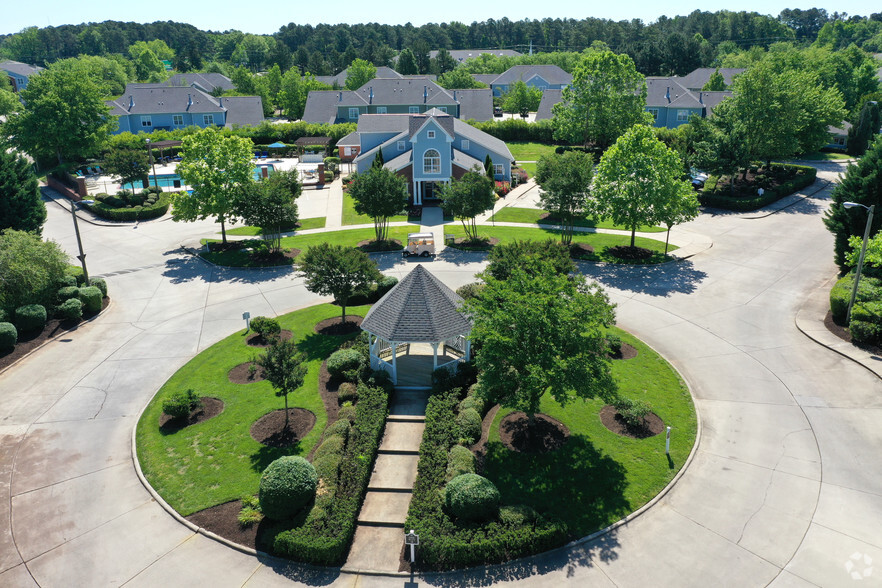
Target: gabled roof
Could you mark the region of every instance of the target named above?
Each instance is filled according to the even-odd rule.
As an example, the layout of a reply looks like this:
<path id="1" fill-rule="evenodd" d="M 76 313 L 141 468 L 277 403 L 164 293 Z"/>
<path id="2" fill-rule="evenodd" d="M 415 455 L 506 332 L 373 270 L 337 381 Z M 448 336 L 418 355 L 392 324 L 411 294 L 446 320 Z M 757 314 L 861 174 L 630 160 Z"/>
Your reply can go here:
<path id="1" fill-rule="evenodd" d="M 368 82 L 356 91 L 350 93 L 344 92 L 340 106 L 373 104 L 378 105 L 414 105 L 421 104 L 448 105 L 452 106 L 456 105 L 451 92 L 425 77 L 415 77 L 413 78 L 376 78 Z"/>
<path id="2" fill-rule="evenodd" d="M 337 141 L 337 146 L 360 146 L 359 132 L 355 131 L 350 133 Z"/>
<path id="3" fill-rule="evenodd" d="M 562 100 L 562 90 L 556 89 L 546 89 L 543 93 L 535 118 L 536 121 L 543 120 L 549 120 L 553 118 L 552 109 L 553 106 Z"/>
<path id="4" fill-rule="evenodd" d="M 441 282 L 420 264 L 385 295 L 369 310 L 362 323 L 360 328 L 388 341 L 403 342 L 439 342 L 468 334 L 471 330 L 471 324 L 460 310 L 463 300 L 452 290 Z"/>
<path id="5" fill-rule="evenodd" d="M 212 113 L 225 111 L 217 99 L 194 87 L 172 87 L 156 84 L 127 84 L 124 94 L 115 100 L 105 102 L 111 107 L 111 115 L 150 114 L 165 114 L 186 112 L 195 113 Z"/>
<path id="6" fill-rule="evenodd" d="M 222 104 L 226 111 L 226 127 L 230 128 L 234 125 L 239 126 L 256 126 L 265 120 L 263 112 L 262 98 L 259 96 L 232 96 L 222 98 Z"/>
<path id="7" fill-rule="evenodd" d="M 499 77 L 499 74 L 472 74 L 473 79 L 477 81 L 485 84 L 489 86 L 491 84 Z"/>
<path id="8" fill-rule="evenodd" d="M 700 90 L 709 80 L 711 75 L 715 72 L 717 68 L 698 68 L 684 76 L 673 78 L 685 88 Z M 723 75 L 724 81 L 727 86 L 731 85 L 734 76 L 744 72 L 746 68 L 719 68 L 719 72 Z"/>
<path id="9" fill-rule="evenodd" d="M 396 172 L 410 165 L 413 153 L 414 151 L 410 150 L 402 154 L 385 163 L 383 167 Z"/>
<path id="10" fill-rule="evenodd" d="M 308 94 L 303 113 L 302 120 L 306 122 L 315 123 L 334 123 L 337 117 L 338 90 L 312 90 Z"/>
<path id="11" fill-rule="evenodd" d="M 461 151 L 454 149 L 452 163 L 457 166 L 466 170 L 469 171 L 477 166 L 483 170 L 484 168 L 484 163 L 473 157 Z"/>
<path id="12" fill-rule="evenodd" d="M 0 69 L 19 75 L 26 77 L 28 77 L 44 70 L 44 68 L 39 66 L 31 65 L 16 61 L 8 60 L 0 61 Z"/>
<path id="13" fill-rule="evenodd" d="M 477 89 L 455 90 L 453 92 L 454 96 L 460 105 L 459 118 L 465 120 L 472 119 L 480 122 L 493 119 L 493 105 L 492 90 L 488 89 Z"/>
<path id="14" fill-rule="evenodd" d="M 441 112 L 440 110 L 434 108 L 422 114 L 409 115 L 409 125 L 408 134 L 411 139 L 431 120 L 435 122 L 451 140 L 454 138 L 453 119 L 449 114 Z"/>
<path id="15" fill-rule="evenodd" d="M 725 99 L 733 96 L 733 92 L 726 90 L 728 91 L 705 91 L 699 92 L 699 98 L 704 104 L 707 109 L 707 115 L 710 116 L 715 108 Z"/>
<path id="16" fill-rule="evenodd" d="M 515 57 L 523 55 L 515 50 L 505 49 L 464 49 L 462 50 L 449 50 L 451 57 L 458 62 L 462 62 L 471 59 L 476 58 L 483 54 L 488 54 L 501 57 Z M 438 51 L 433 49 L 429 54 L 430 59 L 436 59 Z"/>
<path id="17" fill-rule="evenodd" d="M 234 89 L 235 87 L 230 78 L 218 73 L 179 73 L 172 76 L 166 80 L 165 85 L 170 86 L 183 86 L 183 87 L 195 85 L 206 92 L 211 93 L 216 88 L 220 88 L 225 91 Z"/>
<path id="18" fill-rule="evenodd" d="M 336 85 L 339 89 L 345 87 L 345 84 L 348 77 L 348 69 L 346 69 L 333 76 L 315 76 L 316 81 L 332 86 Z M 378 66 L 374 78 L 402 78 L 403 76 L 393 69 L 386 66 Z"/>
<path id="19" fill-rule="evenodd" d="M 467 123 L 457 119 L 453 119 L 455 135 L 469 140 L 485 147 L 489 150 L 504 156 L 510 161 L 515 160 L 506 144 L 501 140 L 475 128 Z"/>
<path id="20" fill-rule="evenodd" d="M 386 133 L 407 131 L 409 127 L 409 114 L 364 114 L 359 117 L 358 122 L 357 132 L 362 133 Z"/>
<path id="21" fill-rule="evenodd" d="M 646 77 L 647 91 L 646 106 L 651 107 L 688 108 L 699 109 L 705 106 L 699 102 L 698 94 L 688 90 L 677 82 L 674 78 L 666 77 Z"/>
<path id="22" fill-rule="evenodd" d="M 550 84 L 558 84 L 567 85 L 572 83 L 572 76 L 557 65 L 518 65 L 511 68 L 497 77 L 492 83 L 495 85 L 506 85 L 511 84 L 519 80 L 526 82 L 538 75 L 543 79 Z"/>

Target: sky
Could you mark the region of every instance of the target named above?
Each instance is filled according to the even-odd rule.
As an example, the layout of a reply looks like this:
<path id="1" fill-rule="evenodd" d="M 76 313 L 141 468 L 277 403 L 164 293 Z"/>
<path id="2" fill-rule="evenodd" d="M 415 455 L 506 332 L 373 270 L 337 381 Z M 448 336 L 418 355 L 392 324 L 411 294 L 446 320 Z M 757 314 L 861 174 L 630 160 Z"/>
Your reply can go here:
<path id="1" fill-rule="evenodd" d="M 444 2 L 415 2 L 411 0 L 340 0 L 325 2 L 271 2 L 249 3 L 220 0 L 188 0 L 184 2 L 163 2 L 91 0 L 87 3 L 68 0 L 33 0 L 29 2 L 10 1 L 0 11 L 0 34 L 10 34 L 30 26 L 42 27 L 110 20 L 142 22 L 165 20 L 189 23 L 203 30 L 223 31 L 233 29 L 256 34 L 272 34 L 285 24 L 351 23 L 411 24 L 418 26 L 430 22 L 449 22 L 455 20 L 466 23 L 506 17 L 513 21 L 525 19 L 597 17 L 618 20 L 642 19 L 647 24 L 662 16 L 686 15 L 697 9 L 710 12 L 721 10 L 753 11 L 777 16 L 784 8 L 824 8 L 831 14 L 836 11 L 865 16 L 882 10 L 879 0 L 821 0 L 811 3 L 775 0 L 704 1 L 700 3 L 677 0 L 663 2 L 644 0 L 626 0 L 599 2 L 548 0 L 507 0 L 501 1 L 448 0 Z"/>

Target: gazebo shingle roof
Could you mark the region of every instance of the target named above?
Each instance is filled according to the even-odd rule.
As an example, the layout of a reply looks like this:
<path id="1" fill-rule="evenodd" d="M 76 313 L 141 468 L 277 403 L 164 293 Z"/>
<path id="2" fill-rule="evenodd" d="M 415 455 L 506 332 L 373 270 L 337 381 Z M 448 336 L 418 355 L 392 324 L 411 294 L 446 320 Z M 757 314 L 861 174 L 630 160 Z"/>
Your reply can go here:
<path id="1" fill-rule="evenodd" d="M 369 310 L 362 323 L 361 328 L 388 341 L 403 342 L 438 342 L 468 334 L 471 330 L 471 323 L 459 310 L 463 300 L 452 290 L 441 282 L 421 265 L 417 265 L 413 270 Z"/>

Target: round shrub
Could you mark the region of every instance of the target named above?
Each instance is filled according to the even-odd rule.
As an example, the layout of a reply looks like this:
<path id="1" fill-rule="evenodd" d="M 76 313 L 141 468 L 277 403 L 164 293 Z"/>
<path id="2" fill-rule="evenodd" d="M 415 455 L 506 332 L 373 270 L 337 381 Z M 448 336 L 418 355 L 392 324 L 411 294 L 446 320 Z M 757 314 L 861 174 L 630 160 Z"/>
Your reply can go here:
<path id="1" fill-rule="evenodd" d="M 361 353 L 354 349 L 340 349 L 332 354 L 327 361 L 327 369 L 331 376 L 337 378 L 343 378 L 350 374 L 359 370 L 365 357 Z"/>
<path id="2" fill-rule="evenodd" d="M 74 287 L 78 286 L 77 279 L 74 275 L 63 275 L 59 281 L 59 287 Z"/>
<path id="3" fill-rule="evenodd" d="M 532 507 L 525 505 L 513 505 L 511 506 L 504 506 L 500 508 L 499 517 L 502 523 L 509 526 L 522 526 L 526 524 L 533 523 L 537 519 L 539 515 Z"/>
<path id="4" fill-rule="evenodd" d="M 351 425 L 347 419 L 340 418 L 331 425 L 328 429 L 328 435 L 337 436 L 345 440 L 347 440 L 351 429 Z"/>
<path id="5" fill-rule="evenodd" d="M 854 342 L 860 344 L 869 344 L 874 345 L 882 342 L 882 324 L 852 318 L 848 328 Z"/>
<path id="6" fill-rule="evenodd" d="M 357 389 L 355 384 L 350 382 L 344 382 L 339 385 L 338 392 L 338 399 L 340 403 L 348 401 L 353 401 L 357 399 Z"/>
<path id="7" fill-rule="evenodd" d="M 95 278 L 90 280 L 91 285 L 96 287 L 102 292 L 102 297 L 106 297 L 108 292 L 106 281 L 102 278 Z"/>
<path id="8" fill-rule="evenodd" d="M 77 298 L 69 298 L 56 308 L 57 317 L 65 321 L 77 321 L 82 318 L 83 310 L 83 303 Z"/>
<path id="9" fill-rule="evenodd" d="M 484 282 L 474 282 L 462 286 L 456 290 L 456 293 L 465 300 L 478 297 L 485 286 Z"/>
<path id="10" fill-rule="evenodd" d="M 203 405 L 200 398 L 192 389 L 188 390 L 176 393 L 163 401 L 162 406 L 163 413 L 176 420 L 183 420 L 189 417 L 190 413 Z"/>
<path id="11" fill-rule="evenodd" d="M 498 512 L 500 496 L 498 490 L 490 480 L 473 473 L 467 473 L 453 478 L 446 487 L 444 493 L 445 507 L 450 514 L 459 519 L 477 521 L 495 518 Z"/>
<path id="12" fill-rule="evenodd" d="M 91 315 L 100 312 L 102 305 L 102 294 L 100 289 L 94 286 L 79 288 L 79 298 L 83 303 L 84 313 Z"/>
<path id="13" fill-rule="evenodd" d="M 446 481 L 449 481 L 458 476 L 469 473 L 475 474 L 475 455 L 467 448 L 460 445 L 453 446 L 448 454 L 448 463 L 446 473 Z"/>
<path id="14" fill-rule="evenodd" d="M 324 440 L 314 454 L 314 458 L 317 459 L 329 455 L 342 455 L 344 448 L 344 439 L 339 436 L 333 435 Z"/>
<path id="15" fill-rule="evenodd" d="M 252 318 L 250 324 L 250 328 L 260 336 L 266 340 L 276 337 L 281 333 L 281 328 L 278 322 L 274 319 L 262 316 Z"/>
<path id="16" fill-rule="evenodd" d="M 459 438 L 470 439 L 472 443 L 480 439 L 482 431 L 482 419 L 475 408 L 466 408 L 459 413 L 456 418 L 456 423 L 459 429 Z"/>
<path id="17" fill-rule="evenodd" d="M 458 411 L 461 412 L 467 409 L 474 409 L 480 415 L 484 414 L 485 405 L 484 400 L 479 397 L 470 395 L 460 402 L 458 406 Z"/>
<path id="18" fill-rule="evenodd" d="M 63 302 L 70 299 L 79 299 L 79 288 L 75 286 L 64 286 L 58 290 L 57 298 L 59 302 Z"/>
<path id="19" fill-rule="evenodd" d="M 382 276 L 376 283 L 375 296 L 377 300 L 383 296 L 390 290 L 398 283 L 398 279 L 393 276 Z"/>
<path id="20" fill-rule="evenodd" d="M 307 504 L 314 499 L 318 483 L 318 476 L 314 467 L 302 457 L 296 456 L 285 456 L 274 461 L 264 471 L 260 479 L 258 496 L 261 509 L 265 516 L 272 519 L 280 520 L 289 519 Z"/>
<path id="21" fill-rule="evenodd" d="M 344 404 L 340 409 L 338 415 L 339 419 L 347 421 L 351 423 L 354 422 L 356 415 L 356 409 L 354 405 L 348 404 Z"/>
<path id="22" fill-rule="evenodd" d="M 29 304 L 17 308 L 15 312 L 15 323 L 19 331 L 25 333 L 41 331 L 45 326 L 47 319 L 47 313 L 44 306 L 37 304 Z"/>
<path id="23" fill-rule="evenodd" d="M 18 333 L 15 326 L 11 323 L 7 322 L 0 322 L 0 350 L 8 350 L 13 348 L 17 342 Z"/>
<path id="24" fill-rule="evenodd" d="M 4 309 L 0 308 L 0 322 L 9 322 L 9 315 Z"/>

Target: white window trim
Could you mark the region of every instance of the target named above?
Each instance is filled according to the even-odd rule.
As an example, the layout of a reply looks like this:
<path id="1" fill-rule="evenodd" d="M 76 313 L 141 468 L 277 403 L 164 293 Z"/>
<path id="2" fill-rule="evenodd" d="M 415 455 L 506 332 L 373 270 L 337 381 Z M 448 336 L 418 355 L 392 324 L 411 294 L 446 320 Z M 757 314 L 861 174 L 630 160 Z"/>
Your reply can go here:
<path id="1" fill-rule="evenodd" d="M 657 122 L 658 120 L 659 113 L 659 109 L 657 108 L 649 108 L 648 111 L 653 116 L 653 120 Z"/>
<path id="2" fill-rule="evenodd" d="M 434 149 L 428 149 L 423 155 L 423 173 L 427 175 L 441 174 L 441 163 L 440 152 Z M 437 166 L 433 166 L 433 169 L 429 169 L 428 164 L 431 159 L 437 161 Z M 430 153 L 434 153 L 434 156 L 430 156 Z"/>
<path id="3" fill-rule="evenodd" d="M 440 112 L 447 113 L 447 107 L 438 107 L 438 109 Z"/>
<path id="4" fill-rule="evenodd" d="M 148 128 L 152 128 L 152 117 L 149 115 L 142 115 L 140 118 L 142 128 L 143 127 Z"/>
<path id="5" fill-rule="evenodd" d="M 378 106 L 377 109 L 377 114 L 387 114 L 387 107 L 385 106 Z"/>
<path id="6" fill-rule="evenodd" d="M 427 131 L 427 138 L 430 139 L 434 139 L 435 137 L 435 132 L 434 130 L 431 130 Z"/>
<path id="7" fill-rule="evenodd" d="M 409 106 L 409 111 L 408 109 L 409 114 L 418 114 L 419 112 L 419 107 L 417 106 Z"/>
<path id="8" fill-rule="evenodd" d="M 502 164 L 493 164 L 493 168 L 494 176 L 503 176 L 504 174 L 504 168 Z"/>
<path id="9" fill-rule="evenodd" d="M 399 140 L 397 143 L 397 147 L 399 152 L 401 152 L 405 151 L 406 146 L 404 140 Z"/>
<path id="10" fill-rule="evenodd" d="M 184 122 L 183 121 L 183 115 L 175 114 L 177 115 L 173 115 L 173 125 L 178 126 L 183 126 Z"/>
<path id="11" fill-rule="evenodd" d="M 348 116 L 349 120 L 358 119 L 359 115 L 359 111 L 357 107 L 350 107 L 349 109 Z"/>
<path id="12" fill-rule="evenodd" d="M 213 114 L 204 114 L 203 117 L 203 124 L 206 125 L 214 125 L 214 121 Z"/>
<path id="13" fill-rule="evenodd" d="M 684 109 L 681 109 L 677 111 L 677 121 L 679 122 L 684 121 L 688 121 L 689 115 L 689 111 Z"/>
<path id="14" fill-rule="evenodd" d="M 461 146 L 462 150 L 469 150 L 470 148 L 470 141 L 466 139 L 463 139 L 462 142 Z"/>

